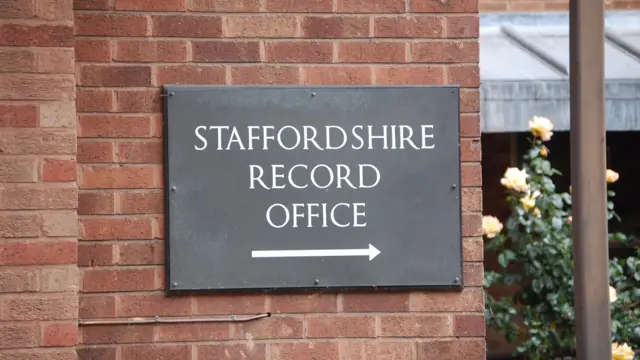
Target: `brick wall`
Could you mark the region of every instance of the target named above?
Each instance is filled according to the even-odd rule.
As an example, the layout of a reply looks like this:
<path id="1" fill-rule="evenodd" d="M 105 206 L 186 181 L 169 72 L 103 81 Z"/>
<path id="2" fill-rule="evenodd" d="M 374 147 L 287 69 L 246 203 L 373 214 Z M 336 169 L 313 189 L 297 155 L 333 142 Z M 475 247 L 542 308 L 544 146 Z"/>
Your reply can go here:
<path id="1" fill-rule="evenodd" d="M 519 12 L 561 11 L 568 11 L 569 0 L 480 0 L 479 6 L 480 12 L 502 12 L 506 11 Z M 605 0 L 606 9 L 611 10 L 636 10 L 640 9 L 640 0 Z"/>
<path id="2" fill-rule="evenodd" d="M 482 291 L 483 253 L 480 229 L 482 201 L 478 106 L 478 25 L 476 0 L 171 0 L 75 0 L 41 0 L 30 1 L 0 0 L 0 143 L 0 264 L 12 266 L 0 269 L 0 348 L 29 348 L 33 350 L 0 350 L 0 359 L 73 359 L 75 343 L 79 360 L 182 359 L 223 359 L 282 360 L 296 359 L 349 360 L 393 358 L 397 360 L 460 359 L 484 359 L 485 349 Z M 460 292 L 351 293 L 343 294 L 202 295 L 167 297 L 164 292 L 162 140 L 160 85 L 167 83 L 180 84 L 461 84 L 461 105 L 464 262 L 464 290 Z M 150 316 L 251 314 L 269 311 L 273 317 L 247 323 L 79 326 L 75 319 L 120 318 Z M 72 74 L 75 39 L 75 82 Z"/>
<path id="3" fill-rule="evenodd" d="M 69 1 L 15 1 L 0 0 L 0 360 L 74 360 L 78 330 L 77 323 L 78 298 L 77 235 L 76 141 L 74 95 L 73 7 Z"/>

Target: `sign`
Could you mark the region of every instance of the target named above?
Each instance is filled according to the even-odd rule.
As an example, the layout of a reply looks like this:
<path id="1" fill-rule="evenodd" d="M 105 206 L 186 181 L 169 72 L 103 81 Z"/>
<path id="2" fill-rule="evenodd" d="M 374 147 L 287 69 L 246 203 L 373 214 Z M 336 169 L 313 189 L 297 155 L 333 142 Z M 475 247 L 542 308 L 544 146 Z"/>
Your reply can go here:
<path id="1" fill-rule="evenodd" d="M 167 276 L 169 290 L 238 290 L 355 289 L 459 287 L 462 278 L 459 127 L 459 91 L 457 87 L 414 86 L 410 87 L 301 87 L 187 86 L 167 85 L 165 91 L 165 130 Z"/>

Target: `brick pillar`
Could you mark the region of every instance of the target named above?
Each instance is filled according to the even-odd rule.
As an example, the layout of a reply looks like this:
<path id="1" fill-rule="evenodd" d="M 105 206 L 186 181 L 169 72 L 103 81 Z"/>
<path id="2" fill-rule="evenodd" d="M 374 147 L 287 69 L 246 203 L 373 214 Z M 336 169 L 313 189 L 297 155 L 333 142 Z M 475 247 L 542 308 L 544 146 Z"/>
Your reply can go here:
<path id="1" fill-rule="evenodd" d="M 70 0 L 0 0 L 0 360 L 67 360 L 76 359 L 75 346 L 77 342 L 77 279 L 77 214 L 75 100 L 73 32 L 73 12 Z"/>

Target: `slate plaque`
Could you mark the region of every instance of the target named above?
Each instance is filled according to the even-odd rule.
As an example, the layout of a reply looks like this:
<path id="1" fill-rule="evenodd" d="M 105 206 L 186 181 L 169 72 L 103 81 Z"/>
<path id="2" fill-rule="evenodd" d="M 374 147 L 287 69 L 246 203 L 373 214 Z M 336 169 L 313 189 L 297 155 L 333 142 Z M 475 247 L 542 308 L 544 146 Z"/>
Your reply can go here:
<path id="1" fill-rule="evenodd" d="M 188 86 L 166 85 L 165 90 L 164 134 L 165 138 L 167 278 L 169 290 L 236 290 L 259 291 L 270 290 L 432 288 L 460 288 L 462 275 L 461 235 L 459 111 L 459 88 L 454 86 L 404 86 L 382 87 Z"/>

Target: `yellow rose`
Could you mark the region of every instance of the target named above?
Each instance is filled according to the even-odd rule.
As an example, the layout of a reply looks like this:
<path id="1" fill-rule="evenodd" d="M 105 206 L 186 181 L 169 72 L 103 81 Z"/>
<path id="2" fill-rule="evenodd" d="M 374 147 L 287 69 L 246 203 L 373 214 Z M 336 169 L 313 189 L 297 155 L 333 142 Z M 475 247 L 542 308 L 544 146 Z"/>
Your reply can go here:
<path id="1" fill-rule="evenodd" d="M 529 126 L 530 130 L 534 136 L 539 137 L 543 141 L 548 141 L 551 139 L 553 126 L 552 122 L 548 119 L 543 117 L 534 116 L 529 122 Z"/>
<path id="2" fill-rule="evenodd" d="M 621 345 L 613 342 L 612 347 L 612 360 L 633 360 L 635 356 L 635 354 L 632 348 L 628 345 L 626 343 Z"/>
<path id="3" fill-rule="evenodd" d="M 493 238 L 502 231 L 503 225 L 496 217 L 490 216 L 484 216 L 482 220 L 482 228 L 483 234 L 488 238 Z"/>
<path id="4" fill-rule="evenodd" d="M 614 303 L 617 299 L 617 292 L 615 288 L 611 286 L 609 286 L 609 295 L 610 303 Z"/>
<path id="5" fill-rule="evenodd" d="M 525 211 L 528 211 L 534 207 L 535 207 L 537 197 L 540 195 L 540 191 L 535 191 L 532 195 L 530 191 L 526 196 L 525 196 L 520 199 L 520 201 L 522 204 Z"/>
<path id="6" fill-rule="evenodd" d="M 540 155 L 545 158 L 547 157 L 549 152 L 548 148 L 547 148 L 544 146 L 542 146 L 540 150 Z"/>
<path id="7" fill-rule="evenodd" d="M 607 183 L 612 183 L 616 182 L 619 178 L 619 174 L 613 170 L 607 169 L 606 172 L 606 179 Z"/>
<path id="8" fill-rule="evenodd" d="M 539 209 L 537 208 L 536 207 L 533 211 L 533 215 L 537 217 L 540 217 L 541 215 L 541 213 Z"/>
<path id="9" fill-rule="evenodd" d="M 572 222 L 572 216 L 568 216 L 567 221 L 570 225 Z"/>
<path id="10" fill-rule="evenodd" d="M 527 179 L 529 175 L 526 172 L 526 170 L 520 170 L 517 168 L 513 167 L 507 169 L 500 181 L 502 185 L 509 189 L 514 190 L 521 192 L 525 192 L 529 191 L 529 186 L 527 183 Z"/>

